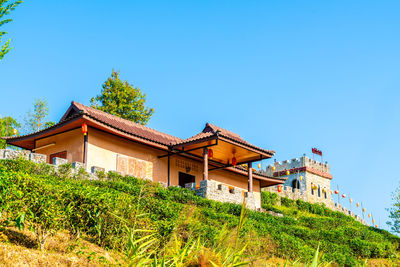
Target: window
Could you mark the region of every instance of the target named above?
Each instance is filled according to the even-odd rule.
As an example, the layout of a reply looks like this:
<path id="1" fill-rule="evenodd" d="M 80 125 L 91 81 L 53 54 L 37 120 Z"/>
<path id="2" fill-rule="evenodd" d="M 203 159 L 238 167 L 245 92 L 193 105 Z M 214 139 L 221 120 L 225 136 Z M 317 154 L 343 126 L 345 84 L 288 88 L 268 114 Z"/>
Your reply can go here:
<path id="1" fill-rule="evenodd" d="M 321 197 L 321 189 L 319 185 L 318 188 L 318 197 Z"/>
<path id="2" fill-rule="evenodd" d="M 53 160 L 55 157 L 60 158 L 67 159 L 67 151 L 61 151 L 63 152 L 59 152 L 51 154 L 50 153 L 49 159 L 49 163 L 52 164 L 53 164 Z"/>

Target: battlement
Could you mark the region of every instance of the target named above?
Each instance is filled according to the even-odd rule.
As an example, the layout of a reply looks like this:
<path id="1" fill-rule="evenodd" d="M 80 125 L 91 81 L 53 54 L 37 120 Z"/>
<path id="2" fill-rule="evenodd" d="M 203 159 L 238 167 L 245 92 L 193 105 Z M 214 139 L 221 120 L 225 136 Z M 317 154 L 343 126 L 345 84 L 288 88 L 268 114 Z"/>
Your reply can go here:
<path id="1" fill-rule="evenodd" d="M 290 160 L 286 160 L 281 162 L 275 162 L 267 167 L 265 171 L 267 175 L 273 176 L 273 173 L 278 172 L 294 169 L 303 168 L 305 167 L 310 168 L 323 173 L 329 174 L 330 170 L 330 168 L 329 164 L 316 161 L 316 160 L 303 156 L 303 157 Z M 275 169 L 272 168 L 275 167 Z"/>

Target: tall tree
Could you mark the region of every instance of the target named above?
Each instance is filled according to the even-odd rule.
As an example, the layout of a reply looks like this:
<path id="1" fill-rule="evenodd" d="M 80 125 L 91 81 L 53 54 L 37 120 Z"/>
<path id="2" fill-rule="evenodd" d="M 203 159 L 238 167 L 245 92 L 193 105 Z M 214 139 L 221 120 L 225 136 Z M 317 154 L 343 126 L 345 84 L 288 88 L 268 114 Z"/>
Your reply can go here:
<path id="1" fill-rule="evenodd" d="M 23 2 L 21 1 L 0 0 L 0 27 L 12 21 L 12 19 L 3 19 L 3 17 L 7 15 L 12 11 L 20 4 Z M 10 44 L 10 40 L 6 41 L 2 46 L 2 37 L 8 32 L 0 31 L 0 60 L 2 60 L 7 53 L 11 50 Z"/>
<path id="2" fill-rule="evenodd" d="M 392 207 L 389 210 L 388 208 L 389 214 L 389 218 L 392 220 L 386 223 L 391 227 L 392 232 L 400 234 L 400 188 L 393 193 L 393 199 L 394 203 Z"/>
<path id="3" fill-rule="evenodd" d="M 28 111 L 26 116 L 25 119 L 25 130 L 27 133 L 32 132 L 36 132 L 48 127 L 49 127 L 55 124 L 54 122 L 46 121 L 45 122 L 45 118 L 48 116 L 49 110 L 48 105 L 46 100 L 39 99 L 35 100 L 33 111 L 34 112 Z"/>
<path id="4" fill-rule="evenodd" d="M 0 116 L 0 137 L 2 137 L 18 135 L 18 127 L 19 129 L 21 125 L 13 118 L 11 117 L 5 117 L 1 118 Z M 0 149 L 4 149 L 6 147 L 6 143 L 5 140 L 1 139 L 0 140 Z"/>
<path id="5" fill-rule="evenodd" d="M 102 86 L 101 94 L 91 99 L 91 105 L 92 107 L 100 110 L 143 125 L 146 125 L 154 112 L 154 109 L 145 106 L 146 96 L 140 89 L 130 84 L 126 81 L 122 81 L 119 77 L 120 73 L 113 70 L 111 75 Z"/>

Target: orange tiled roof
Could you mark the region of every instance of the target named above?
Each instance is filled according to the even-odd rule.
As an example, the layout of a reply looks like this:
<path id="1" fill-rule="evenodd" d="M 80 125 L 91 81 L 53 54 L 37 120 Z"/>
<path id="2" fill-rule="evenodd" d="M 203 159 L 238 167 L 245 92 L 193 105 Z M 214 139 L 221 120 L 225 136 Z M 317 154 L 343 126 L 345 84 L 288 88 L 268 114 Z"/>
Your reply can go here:
<path id="1" fill-rule="evenodd" d="M 237 134 L 217 126 L 210 123 L 206 123 L 206 125 L 202 132 L 187 139 L 185 139 L 180 142 L 175 143 L 174 145 L 180 145 L 190 143 L 194 141 L 195 141 L 218 135 L 219 136 L 247 146 L 263 152 L 268 154 L 273 155 L 275 152 L 271 150 L 266 150 L 259 147 L 253 145 L 249 143 L 243 139 Z"/>
<path id="2" fill-rule="evenodd" d="M 7 138 L 11 144 L 14 140 L 19 140 L 41 135 L 63 125 L 66 122 L 74 118 L 82 116 L 86 116 L 107 126 L 132 136 L 161 145 L 168 147 L 169 146 L 179 145 L 189 143 L 193 141 L 199 140 L 218 135 L 218 136 L 231 141 L 245 145 L 249 147 L 268 154 L 273 155 L 274 151 L 262 149 L 251 144 L 242 139 L 239 135 L 209 123 L 208 122 L 202 132 L 196 135 L 186 139 L 182 139 L 133 122 L 87 106 L 73 101 L 69 108 L 57 124 L 52 127 L 45 129 L 41 131 L 23 136 Z"/>
<path id="3" fill-rule="evenodd" d="M 71 116 L 72 114 L 81 113 L 86 115 L 100 122 L 122 131 L 163 145 L 170 146 L 189 143 L 193 141 L 198 140 L 216 135 L 219 135 L 245 145 L 252 147 L 269 154 L 274 154 L 274 151 L 262 149 L 251 144 L 244 140 L 237 134 L 217 126 L 208 122 L 202 132 L 187 139 L 182 139 L 153 129 L 119 117 L 110 114 L 84 105 L 73 101 L 71 106 L 61 119 L 60 123 Z"/>
<path id="4" fill-rule="evenodd" d="M 165 145 L 170 145 L 179 142 L 184 141 L 179 138 L 153 129 L 139 124 L 110 114 L 90 107 L 84 105 L 73 101 L 70 106 L 77 112 L 80 112 L 96 120 L 109 125 L 122 131 L 130 134 L 138 136 L 151 141 Z M 60 122 L 68 118 L 71 110 L 71 107 L 62 118 Z"/>

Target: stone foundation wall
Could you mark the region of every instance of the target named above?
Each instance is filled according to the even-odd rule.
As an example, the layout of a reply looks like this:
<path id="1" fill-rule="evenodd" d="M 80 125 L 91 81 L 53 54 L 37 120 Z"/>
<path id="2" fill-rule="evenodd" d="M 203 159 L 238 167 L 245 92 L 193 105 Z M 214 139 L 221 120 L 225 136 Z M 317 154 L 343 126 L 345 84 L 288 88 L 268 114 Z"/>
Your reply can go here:
<path id="1" fill-rule="evenodd" d="M 189 183 L 184 186 L 187 188 L 195 191 L 196 195 L 209 199 L 224 202 L 232 203 L 241 205 L 245 199 L 247 208 L 254 210 L 260 209 L 261 205 L 260 201 L 257 201 L 258 198 L 253 195 L 256 193 L 251 193 L 236 187 L 231 187 L 213 180 L 204 180 L 200 182 L 200 188 L 195 188 L 195 183 Z"/>
<path id="2" fill-rule="evenodd" d="M 304 201 L 308 201 L 307 198 L 307 196 L 302 190 L 293 188 L 288 186 L 282 186 L 282 191 L 280 192 L 278 192 L 278 190 L 277 186 L 272 186 L 264 188 L 261 190 L 273 193 L 277 193 L 279 196 L 289 198 L 295 200 L 296 200 L 300 199 Z"/>
<path id="3" fill-rule="evenodd" d="M 0 149 L 0 160 L 9 159 L 16 159 L 20 158 L 31 161 L 35 163 L 41 164 L 45 164 L 54 168 L 55 171 L 57 171 L 59 166 L 69 163 L 66 159 L 54 157 L 52 164 L 47 164 L 47 156 L 42 154 L 34 153 L 29 152 L 31 151 L 24 150 L 20 150 Z M 97 180 L 102 177 L 98 177 L 100 172 L 105 172 L 103 168 L 93 166 L 90 173 L 88 173 L 88 178 L 93 180 Z M 72 175 L 78 174 L 80 170 L 84 170 L 84 164 L 80 162 L 72 162 Z"/>

